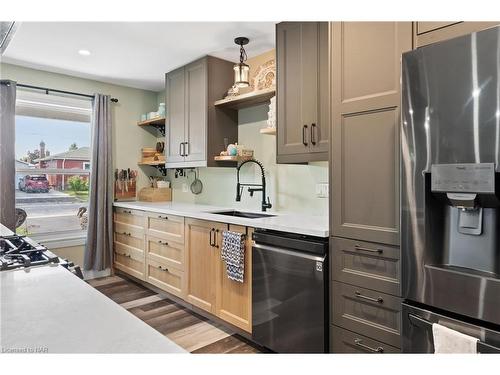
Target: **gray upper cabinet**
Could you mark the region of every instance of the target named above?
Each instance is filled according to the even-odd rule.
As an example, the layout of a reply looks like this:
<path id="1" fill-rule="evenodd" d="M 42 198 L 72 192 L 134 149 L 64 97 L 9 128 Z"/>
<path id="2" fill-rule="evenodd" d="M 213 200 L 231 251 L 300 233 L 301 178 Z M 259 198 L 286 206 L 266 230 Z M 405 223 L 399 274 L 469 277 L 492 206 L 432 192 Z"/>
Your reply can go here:
<path id="1" fill-rule="evenodd" d="M 185 78 L 184 68 L 179 68 L 166 75 L 166 106 L 168 109 L 168 115 L 166 118 L 166 155 L 166 160 L 170 163 L 176 163 L 184 161 L 184 157 L 182 155 L 182 142 L 184 142 L 185 114 L 185 86 L 184 84 Z"/>
<path id="2" fill-rule="evenodd" d="M 412 49 L 412 24 L 408 22 L 343 22 L 333 24 L 332 41 L 332 144 L 331 173 L 332 178 L 331 191 L 331 234 L 336 236 L 393 245 L 399 245 L 399 162 L 400 92 L 400 63 L 402 53 Z"/>
<path id="3" fill-rule="evenodd" d="M 184 130 L 185 148 L 185 160 L 189 162 L 205 161 L 207 157 L 207 140 L 206 136 L 207 128 L 207 84 L 207 61 L 204 59 L 190 64 L 185 67 L 185 95 L 186 125 Z"/>
<path id="4" fill-rule="evenodd" d="M 214 161 L 214 157 L 224 150 L 224 137 L 230 143 L 238 142 L 237 112 L 215 108 L 214 101 L 221 99 L 233 83 L 233 63 L 210 56 L 207 56 L 166 74 L 166 102 L 167 106 L 166 135 L 166 168 L 179 168 L 223 166 Z"/>
<path id="5" fill-rule="evenodd" d="M 329 116 L 329 106 L 330 100 L 329 91 L 329 36 L 330 30 L 328 22 L 284 22 L 278 24 L 276 28 L 277 80 L 277 163 L 303 163 L 311 161 L 328 160 L 330 123 Z"/>

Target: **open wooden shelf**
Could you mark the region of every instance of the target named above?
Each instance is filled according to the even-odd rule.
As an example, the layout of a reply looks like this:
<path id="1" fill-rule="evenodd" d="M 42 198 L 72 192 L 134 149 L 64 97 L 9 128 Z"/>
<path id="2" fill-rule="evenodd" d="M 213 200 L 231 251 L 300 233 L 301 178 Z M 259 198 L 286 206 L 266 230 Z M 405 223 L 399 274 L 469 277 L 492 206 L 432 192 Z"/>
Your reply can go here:
<path id="1" fill-rule="evenodd" d="M 276 128 L 273 128 L 268 127 L 260 129 L 260 132 L 261 134 L 274 135 L 276 134 Z"/>
<path id="2" fill-rule="evenodd" d="M 158 117 L 156 118 L 151 119 L 144 121 L 138 122 L 137 125 L 141 127 L 148 127 L 150 126 L 155 128 L 160 132 L 162 136 L 165 136 L 165 130 L 166 118 L 164 117 Z"/>
<path id="3" fill-rule="evenodd" d="M 226 162 L 239 162 L 249 160 L 253 158 L 253 157 L 232 156 L 224 156 L 218 155 L 220 156 L 215 156 L 214 159 L 215 161 Z"/>
<path id="4" fill-rule="evenodd" d="M 275 95 L 275 87 L 271 88 L 255 91 L 244 94 L 229 97 L 215 102 L 214 105 L 221 108 L 239 109 L 257 105 L 261 104 L 268 103 L 271 98 Z"/>
<path id="5" fill-rule="evenodd" d="M 139 126 L 158 125 L 165 125 L 165 117 L 158 117 L 156 118 L 155 118 L 139 122 L 138 123 L 137 125 Z"/>
<path id="6" fill-rule="evenodd" d="M 151 162 L 138 162 L 137 165 L 141 166 L 145 165 L 149 166 L 153 166 L 164 165 L 165 163 L 165 161 L 155 161 Z"/>

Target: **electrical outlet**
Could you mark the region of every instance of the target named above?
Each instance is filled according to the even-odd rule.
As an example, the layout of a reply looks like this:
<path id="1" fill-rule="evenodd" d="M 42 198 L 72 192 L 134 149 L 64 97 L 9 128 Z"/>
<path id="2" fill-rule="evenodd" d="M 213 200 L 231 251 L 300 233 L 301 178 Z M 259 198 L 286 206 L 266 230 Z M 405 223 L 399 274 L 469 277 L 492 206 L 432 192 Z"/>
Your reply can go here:
<path id="1" fill-rule="evenodd" d="M 329 194 L 328 195 L 329 190 L 329 186 L 328 183 L 320 183 L 316 184 L 316 197 L 319 198 L 328 198 Z"/>
<path id="2" fill-rule="evenodd" d="M 182 186 L 182 192 L 184 193 L 188 193 L 189 191 L 188 185 L 187 183 L 183 183 Z"/>

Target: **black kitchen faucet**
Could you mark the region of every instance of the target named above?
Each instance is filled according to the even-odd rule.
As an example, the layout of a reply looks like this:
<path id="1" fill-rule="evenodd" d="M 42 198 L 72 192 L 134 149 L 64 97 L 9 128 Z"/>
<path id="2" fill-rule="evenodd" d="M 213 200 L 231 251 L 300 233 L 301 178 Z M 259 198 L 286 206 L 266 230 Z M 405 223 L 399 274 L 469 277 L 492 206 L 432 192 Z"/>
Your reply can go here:
<path id="1" fill-rule="evenodd" d="M 257 160 L 253 159 L 248 160 L 244 161 L 237 167 L 237 184 L 236 201 L 241 201 L 241 197 L 243 190 L 243 186 L 248 186 L 248 191 L 252 197 L 254 192 L 261 191 L 262 193 L 262 211 L 267 211 L 265 210 L 272 207 L 268 196 L 266 202 L 266 184 L 264 168 L 261 162 Z M 262 180 L 261 184 L 248 184 L 240 183 L 240 178 L 239 176 L 241 167 L 247 163 L 249 163 L 252 162 L 256 164 L 260 167 L 261 171 L 261 176 Z"/>

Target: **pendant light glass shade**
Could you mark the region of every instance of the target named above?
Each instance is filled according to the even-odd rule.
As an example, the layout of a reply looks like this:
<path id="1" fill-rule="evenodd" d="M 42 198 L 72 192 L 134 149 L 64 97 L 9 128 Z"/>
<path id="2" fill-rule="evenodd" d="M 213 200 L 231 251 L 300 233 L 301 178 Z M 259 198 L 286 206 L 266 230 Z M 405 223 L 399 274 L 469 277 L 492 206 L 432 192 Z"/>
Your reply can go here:
<path id="1" fill-rule="evenodd" d="M 249 79 L 249 66 L 243 62 L 247 60 L 247 55 L 243 45 L 249 44 L 249 39 L 245 37 L 238 37 L 233 41 L 240 46 L 240 62 L 234 65 L 233 69 L 234 71 L 234 86 L 241 88 L 250 86 Z"/>
<path id="2" fill-rule="evenodd" d="M 250 85 L 249 82 L 249 67 L 247 64 L 243 63 L 237 63 L 239 64 L 235 64 L 233 68 L 234 72 L 234 82 L 236 86 L 241 88 L 243 87 L 247 87 Z"/>

